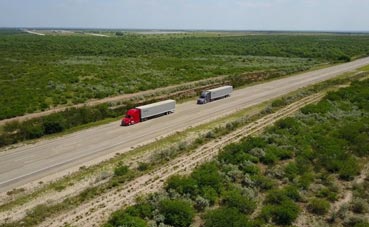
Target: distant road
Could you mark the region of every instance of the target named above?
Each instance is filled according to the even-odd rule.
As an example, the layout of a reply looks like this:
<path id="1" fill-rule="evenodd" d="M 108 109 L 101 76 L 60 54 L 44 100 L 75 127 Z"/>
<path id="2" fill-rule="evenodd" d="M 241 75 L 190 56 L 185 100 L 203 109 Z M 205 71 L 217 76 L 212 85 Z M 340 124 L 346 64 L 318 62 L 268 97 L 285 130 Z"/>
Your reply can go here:
<path id="1" fill-rule="evenodd" d="M 102 37 L 110 37 L 110 36 L 102 34 L 94 33 L 84 33 L 84 34 L 93 36 Z"/>
<path id="2" fill-rule="evenodd" d="M 28 29 L 23 29 L 25 30 L 21 30 L 27 33 L 41 36 L 45 36 L 45 34 L 33 31 L 27 30 Z"/>
<path id="3" fill-rule="evenodd" d="M 229 114 L 237 110 L 257 104 L 280 96 L 303 87 L 321 82 L 341 74 L 369 64 L 369 57 L 352 62 L 276 80 L 237 90 L 228 98 L 220 100 L 204 105 L 196 105 L 195 100 L 177 105 L 176 113 L 141 123 L 130 127 L 119 127 L 120 122 L 115 122 L 78 132 L 59 138 L 49 140 L 45 140 L 32 145 L 26 145 L 15 149 L 0 153 L 0 191 L 5 191 L 52 174 L 64 171 L 69 168 L 79 166 L 89 161 L 120 152 L 128 151 L 131 147 L 170 133 L 203 123 L 222 115 Z"/>

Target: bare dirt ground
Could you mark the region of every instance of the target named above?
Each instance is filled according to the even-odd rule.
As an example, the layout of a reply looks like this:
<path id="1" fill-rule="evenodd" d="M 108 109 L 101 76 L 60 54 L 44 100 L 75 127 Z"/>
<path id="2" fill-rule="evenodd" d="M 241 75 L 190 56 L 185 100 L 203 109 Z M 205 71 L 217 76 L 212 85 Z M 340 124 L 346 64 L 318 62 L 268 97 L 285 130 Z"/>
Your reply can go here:
<path id="1" fill-rule="evenodd" d="M 361 184 L 365 180 L 369 173 L 369 164 L 368 164 L 366 165 L 365 165 L 359 176 L 355 177 L 356 178 L 352 181 L 345 185 L 345 190 L 343 193 L 343 195 L 340 200 L 336 201 L 333 205 L 331 209 L 331 213 L 333 212 L 337 212 L 342 206 L 351 202 L 353 197 L 352 189 L 352 185 L 357 184 Z"/>
<path id="2" fill-rule="evenodd" d="M 342 186 L 343 190 L 341 193 L 341 197 L 337 201 L 332 204 L 330 211 L 326 216 L 322 217 L 327 219 L 329 217 L 334 213 L 337 213 L 343 206 L 347 205 L 352 201 L 353 197 L 352 186 L 355 184 L 359 184 L 363 182 L 368 176 L 369 172 L 369 163 L 364 166 L 364 167 L 359 176 L 355 177 L 354 180 L 347 182 L 339 182 Z M 300 227 L 323 226 L 328 226 L 328 224 L 326 224 L 324 220 L 319 217 L 312 215 L 304 210 L 300 215 L 297 220 L 296 220 L 294 225 Z"/>
<path id="3" fill-rule="evenodd" d="M 292 114 L 305 105 L 320 100 L 322 97 L 321 93 L 316 95 L 310 96 L 290 105 L 275 113 L 267 116 L 217 140 L 203 146 L 190 154 L 185 155 L 175 159 L 149 174 L 144 175 L 126 184 L 100 196 L 74 209 L 61 214 L 56 217 L 52 217 L 39 226 L 62 226 L 69 223 L 78 226 L 97 226 L 105 222 L 112 212 L 122 207 L 134 204 L 136 197 L 148 193 L 158 191 L 163 185 L 165 180 L 170 176 L 174 174 L 191 171 L 198 165 L 211 159 L 218 154 L 218 151 L 227 144 L 238 141 L 239 139 L 257 132 L 272 124 L 276 121 L 282 118 Z"/>

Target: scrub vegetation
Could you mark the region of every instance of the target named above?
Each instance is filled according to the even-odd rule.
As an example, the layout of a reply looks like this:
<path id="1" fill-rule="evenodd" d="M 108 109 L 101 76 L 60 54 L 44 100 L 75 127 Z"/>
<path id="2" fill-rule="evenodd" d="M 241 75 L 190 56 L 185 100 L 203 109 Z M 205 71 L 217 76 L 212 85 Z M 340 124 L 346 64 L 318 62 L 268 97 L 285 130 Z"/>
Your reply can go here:
<path id="1" fill-rule="evenodd" d="M 194 150 L 211 142 L 261 118 L 305 97 L 320 91 L 334 90 L 341 86 L 365 77 L 365 74 L 349 75 L 334 79 L 294 92 L 277 100 L 264 103 L 259 106 L 244 110 L 210 123 L 189 129 L 183 132 L 174 134 L 166 138 L 136 149 L 127 154 L 122 154 L 100 164 L 85 168 L 81 168 L 78 172 L 54 182 L 46 184 L 30 194 L 17 190 L 9 191 L 9 195 L 15 195 L 14 200 L 0 206 L 0 211 L 5 211 L 10 209 L 19 210 L 22 208 L 15 209 L 16 206 L 26 205 L 28 211 L 25 217 L 17 221 L 13 222 L 9 221 L 5 226 L 19 226 L 21 222 L 23 226 L 31 226 L 36 225 L 58 213 L 62 213 L 66 210 L 71 210 L 88 201 L 103 195 L 109 191 L 109 195 L 115 195 L 114 190 L 121 190 L 132 189 L 130 185 L 134 180 L 145 174 L 153 174 L 159 166 L 164 168 L 162 172 L 167 173 L 170 166 L 169 162 L 186 153 L 191 154 Z M 91 181 L 88 187 L 83 187 L 78 195 L 69 197 L 64 200 L 57 203 L 41 204 L 30 209 L 26 204 L 37 199 L 40 195 L 44 196 L 49 193 L 55 198 L 55 192 L 62 193 L 65 189 L 78 185 L 78 181 L 83 181 L 83 179 L 96 179 Z M 135 160 L 133 163 L 128 160 Z M 198 135 L 194 139 L 193 135 Z M 39 210 L 49 210 L 45 212 Z"/>
<path id="2" fill-rule="evenodd" d="M 17 32 L 13 34 L 8 31 L 0 31 L 0 107 L 0 119 L 4 119 L 44 110 L 62 105 L 82 103 L 91 99 L 99 99 L 110 96 L 135 92 L 222 75 L 236 75 L 248 72 L 263 71 L 278 71 L 286 74 L 306 70 L 317 64 L 347 61 L 353 58 L 369 54 L 369 37 L 363 35 L 357 36 L 335 35 L 307 35 L 303 36 L 289 35 L 249 35 L 229 36 L 225 35 L 211 36 L 199 36 L 195 34 L 179 35 L 137 35 L 129 34 L 117 37 L 69 36 L 36 36 Z"/>
<path id="3" fill-rule="evenodd" d="M 0 36 L 0 120 L 60 106 L 66 106 L 115 95 L 131 93 L 176 84 L 210 78 L 221 75 L 229 75 L 217 80 L 206 82 L 209 86 L 217 84 L 231 84 L 235 87 L 310 69 L 319 65 L 346 61 L 369 54 L 369 36 L 361 35 L 297 35 L 287 34 L 281 35 L 209 34 L 141 35 L 127 34 L 117 37 L 67 36 L 36 36 L 2 29 Z M 0 128 L 0 147 L 26 140 L 38 138 L 47 135 L 62 132 L 68 129 L 109 118 L 120 117 L 126 110 L 139 104 L 143 104 L 169 98 L 172 91 L 167 93 L 149 97 L 143 97 L 122 101 L 115 106 L 108 104 L 70 108 L 60 112 L 22 122 L 13 121 Z M 187 91 L 179 94 L 175 90 L 176 98 L 183 99 L 195 96 L 198 90 L 193 88 L 178 87 Z"/>
<path id="4" fill-rule="evenodd" d="M 165 190 L 139 199 L 136 205 L 120 210 L 113 214 L 105 227 L 119 226 L 124 220 L 131 220 L 130 226 L 201 226 L 209 227 L 224 226 L 277 226 L 300 225 L 305 222 L 310 226 L 318 220 L 317 226 L 368 226 L 368 201 L 367 194 L 368 177 L 362 171 L 369 155 L 369 80 L 355 82 L 349 87 L 329 93 L 320 103 L 306 106 L 294 117 L 290 117 L 279 121 L 259 136 L 244 138 L 241 142 L 229 145 L 215 159 L 196 168 L 191 174 L 183 176 L 179 175 L 172 176 L 165 184 Z M 334 205 L 339 202 L 340 196 L 344 196 L 348 189 L 354 195 L 348 203 L 338 207 L 338 211 L 332 210 Z M 358 177 L 363 179 L 355 184 Z M 343 185 L 351 185 L 347 190 Z"/>

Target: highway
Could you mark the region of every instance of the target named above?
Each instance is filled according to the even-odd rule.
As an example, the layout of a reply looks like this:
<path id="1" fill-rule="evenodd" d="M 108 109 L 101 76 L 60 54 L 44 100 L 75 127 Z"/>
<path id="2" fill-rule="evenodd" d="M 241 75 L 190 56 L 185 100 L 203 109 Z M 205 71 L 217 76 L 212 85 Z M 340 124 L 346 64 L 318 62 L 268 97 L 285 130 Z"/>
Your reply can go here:
<path id="1" fill-rule="evenodd" d="M 303 73 L 298 75 L 275 80 L 234 91 L 231 97 L 204 105 L 197 105 L 195 100 L 177 105 L 175 113 L 128 127 L 120 127 L 120 122 L 115 122 L 81 131 L 58 138 L 46 140 L 12 149 L 0 153 L 0 192 L 7 191 L 11 189 L 42 178 L 48 175 L 65 172 L 71 168 L 81 166 L 88 162 L 106 157 L 110 157 L 116 153 L 127 152 L 132 147 L 155 139 L 159 137 L 197 125 L 236 111 L 280 96 L 303 87 L 321 82 L 341 74 L 369 64 L 369 57 L 319 70 Z"/>

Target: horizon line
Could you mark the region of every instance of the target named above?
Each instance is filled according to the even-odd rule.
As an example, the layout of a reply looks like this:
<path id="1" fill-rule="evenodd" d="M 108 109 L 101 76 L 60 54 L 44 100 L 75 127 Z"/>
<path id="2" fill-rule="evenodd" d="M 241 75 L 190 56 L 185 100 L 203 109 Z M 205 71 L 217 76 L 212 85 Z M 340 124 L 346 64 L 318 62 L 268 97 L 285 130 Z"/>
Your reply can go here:
<path id="1" fill-rule="evenodd" d="M 22 26 L 1 26 L 0 29 L 28 29 L 53 30 L 57 30 L 61 29 L 66 30 L 116 30 L 139 31 L 195 31 L 216 32 L 220 32 L 224 31 L 229 32 L 303 32 L 326 33 L 369 33 L 369 30 L 318 30 L 320 29 L 314 30 L 296 30 L 290 29 L 292 30 L 286 29 L 220 29 L 222 28 L 216 29 L 202 29 L 180 28 L 117 28 L 95 27 L 54 27 Z"/>

